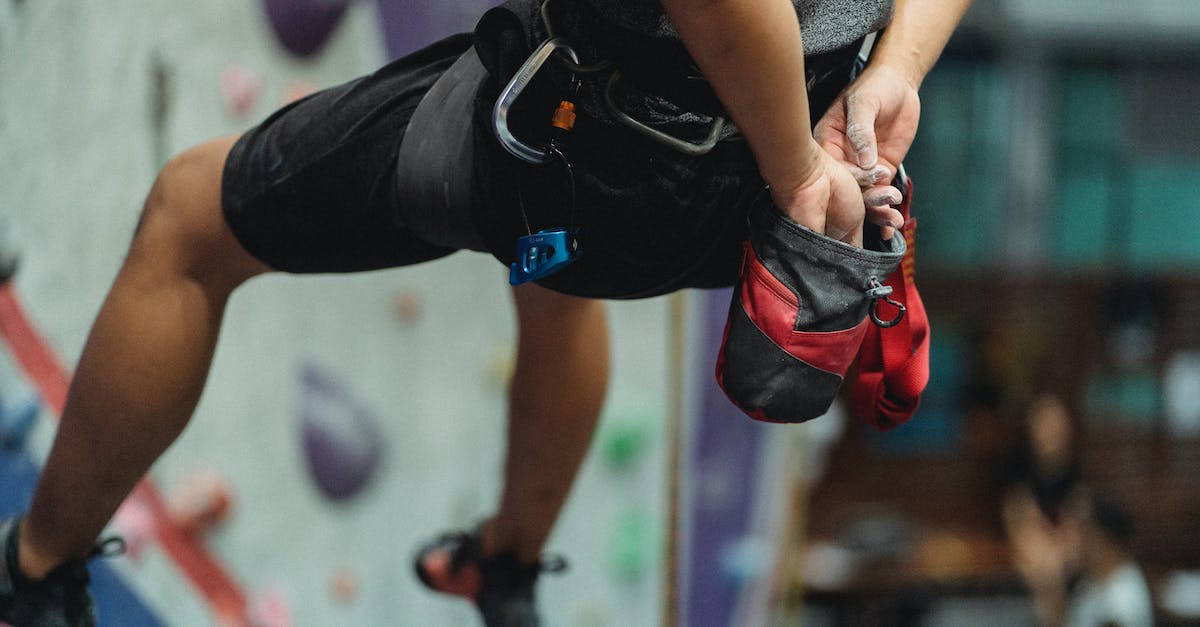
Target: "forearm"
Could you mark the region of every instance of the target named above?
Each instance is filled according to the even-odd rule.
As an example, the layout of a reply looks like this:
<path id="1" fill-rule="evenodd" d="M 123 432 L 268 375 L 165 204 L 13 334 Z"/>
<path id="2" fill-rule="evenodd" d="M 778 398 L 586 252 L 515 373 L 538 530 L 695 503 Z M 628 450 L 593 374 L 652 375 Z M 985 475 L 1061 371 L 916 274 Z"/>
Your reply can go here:
<path id="1" fill-rule="evenodd" d="M 814 175 L 817 168 L 819 148 L 812 139 L 805 80 L 803 49 L 799 25 L 793 4 L 788 0 L 662 0 L 663 6 L 685 45 L 750 145 L 764 179 L 772 186 L 786 188 L 801 185 Z"/>
<path id="2" fill-rule="evenodd" d="M 899 71 L 914 88 L 918 88 L 926 75 L 936 62 L 947 42 L 972 0 L 897 0 L 893 18 L 874 47 L 871 64 L 889 66 Z"/>

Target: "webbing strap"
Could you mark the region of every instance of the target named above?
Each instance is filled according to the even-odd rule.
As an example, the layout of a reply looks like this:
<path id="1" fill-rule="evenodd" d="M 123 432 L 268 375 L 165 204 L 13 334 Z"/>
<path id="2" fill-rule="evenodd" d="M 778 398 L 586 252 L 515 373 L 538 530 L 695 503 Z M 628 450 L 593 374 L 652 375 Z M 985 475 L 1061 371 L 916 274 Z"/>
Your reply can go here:
<path id="1" fill-rule="evenodd" d="M 857 375 L 852 383 L 851 401 L 854 412 L 880 430 L 891 429 L 910 419 L 918 407 L 920 396 L 929 379 L 929 353 L 930 331 L 927 315 L 914 281 L 914 264 L 916 219 L 911 216 L 912 182 L 906 178 L 906 193 L 899 209 L 905 221 L 901 230 L 907 245 L 907 251 L 900 266 L 883 283 L 893 288 L 891 298 L 906 307 L 906 314 L 898 324 L 890 328 L 871 327 L 860 348 Z"/>
<path id="2" fill-rule="evenodd" d="M 434 245 L 480 251 L 488 250 L 475 229 L 471 215 L 473 182 L 475 176 L 473 108 L 477 90 L 486 77 L 486 72 L 474 49 L 467 49 L 433 85 L 414 110 L 401 141 L 397 159 L 398 220 L 421 239 Z"/>

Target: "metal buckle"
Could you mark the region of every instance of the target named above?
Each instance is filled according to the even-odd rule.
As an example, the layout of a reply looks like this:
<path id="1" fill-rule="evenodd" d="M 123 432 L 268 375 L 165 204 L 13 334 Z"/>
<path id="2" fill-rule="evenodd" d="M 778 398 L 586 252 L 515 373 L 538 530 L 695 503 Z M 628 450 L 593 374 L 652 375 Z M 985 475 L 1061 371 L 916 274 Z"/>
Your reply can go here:
<path id="1" fill-rule="evenodd" d="M 530 145 L 517 138 L 508 126 L 508 116 L 511 108 L 521 94 L 544 64 L 558 50 L 562 50 L 576 66 L 579 61 L 578 56 L 570 46 L 559 38 L 551 38 L 542 44 L 523 64 L 502 91 L 493 109 L 493 125 L 497 138 L 505 149 L 512 155 L 529 163 L 541 165 L 548 162 L 550 158 L 548 151 Z"/>

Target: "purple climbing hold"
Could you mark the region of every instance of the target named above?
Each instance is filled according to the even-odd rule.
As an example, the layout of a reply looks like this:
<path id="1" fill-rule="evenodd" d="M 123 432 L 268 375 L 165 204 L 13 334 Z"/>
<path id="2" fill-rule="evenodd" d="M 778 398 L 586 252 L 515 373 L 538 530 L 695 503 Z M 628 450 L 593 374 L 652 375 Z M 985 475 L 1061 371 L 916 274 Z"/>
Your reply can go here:
<path id="1" fill-rule="evenodd" d="M 377 419 L 330 377 L 311 364 L 302 368 L 303 397 L 301 407 L 302 441 L 308 469 L 319 490 L 332 501 L 344 501 L 356 495 L 366 486 L 374 475 L 382 457 L 381 435 Z"/>
<path id="2" fill-rule="evenodd" d="M 263 5 L 269 21 L 278 39 L 293 54 L 303 57 L 311 55 L 318 51 L 329 38 L 333 31 L 340 22 L 349 4 L 349 0 L 264 0 Z"/>

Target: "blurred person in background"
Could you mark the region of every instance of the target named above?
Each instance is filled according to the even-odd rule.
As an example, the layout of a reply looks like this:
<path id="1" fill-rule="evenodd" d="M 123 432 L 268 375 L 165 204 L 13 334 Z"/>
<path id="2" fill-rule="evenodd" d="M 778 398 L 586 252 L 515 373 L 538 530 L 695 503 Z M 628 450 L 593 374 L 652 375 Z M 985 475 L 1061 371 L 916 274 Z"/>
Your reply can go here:
<path id="1" fill-rule="evenodd" d="M 1060 524 L 1054 527 L 1030 519 L 1010 521 L 1009 529 L 1014 565 L 1031 592 L 1035 612 L 1040 623 L 1046 627 L 1151 627 L 1154 623 L 1152 599 L 1145 578 L 1130 549 L 1133 527 L 1132 517 L 1124 505 L 1110 497 L 1086 493 L 1063 509 Z"/>
<path id="2" fill-rule="evenodd" d="M 860 247 L 866 225 L 881 228 L 886 240 L 900 224 L 900 191 L 890 185 L 917 132 L 919 88 L 967 7 L 969 0 L 661 0 L 555 0 L 556 30 L 578 49 L 605 54 L 583 62 L 612 61 L 629 82 L 628 109 L 671 132 L 704 132 L 713 118 L 728 115 L 737 125 L 706 156 L 691 155 L 614 123 L 593 77 L 576 84 L 579 104 L 570 149 L 577 202 L 526 208 L 520 192 L 522 165 L 501 150 L 489 115 L 502 86 L 548 35 L 535 0 L 513 0 L 485 15 L 473 35 L 451 36 L 362 78 L 289 104 L 246 134 L 212 140 L 176 156 L 163 168 L 151 190 L 129 252 L 83 349 L 59 429 L 28 514 L 0 522 L 0 619 L 19 625 L 90 625 L 93 621 L 84 564 L 100 531 L 135 484 L 185 427 L 204 387 L 227 301 L 236 287 L 270 270 L 303 273 L 364 271 L 421 263 L 464 249 L 488 252 L 509 265 L 518 239 L 536 228 L 577 223 L 586 253 L 560 273 L 513 289 L 518 331 L 517 360 L 511 384 L 504 483 L 496 514 L 473 531 L 445 535 L 422 550 L 415 569 L 429 588 L 474 601 L 489 627 L 538 626 L 533 587 L 545 565 L 539 556 L 586 453 L 605 392 L 608 364 L 604 298 L 641 298 L 685 288 L 731 286 L 738 278 L 748 210 L 766 184 L 779 212 L 820 234 Z M 468 177 L 420 201 L 401 193 L 401 183 L 421 161 L 402 161 L 401 143 L 421 110 L 433 110 L 415 132 L 466 130 L 446 172 Z M 885 26 L 865 70 L 848 82 L 862 40 Z M 561 190 L 562 178 L 538 173 L 541 197 Z M 431 92 L 462 107 L 419 105 Z M 567 90 L 566 71 L 551 70 Z M 428 146 L 452 146 L 434 135 Z M 704 80 L 693 80 L 692 58 Z"/>
<path id="3" fill-rule="evenodd" d="M 1039 515 L 1056 527 L 1062 519 L 1063 511 L 1074 498 L 1078 498 L 1082 485 L 1082 474 L 1077 452 L 1076 430 L 1066 403 L 1057 395 L 1047 393 L 1035 397 L 1026 410 L 1021 443 L 1007 465 L 1006 509 L 1025 509 L 1027 515 Z"/>

